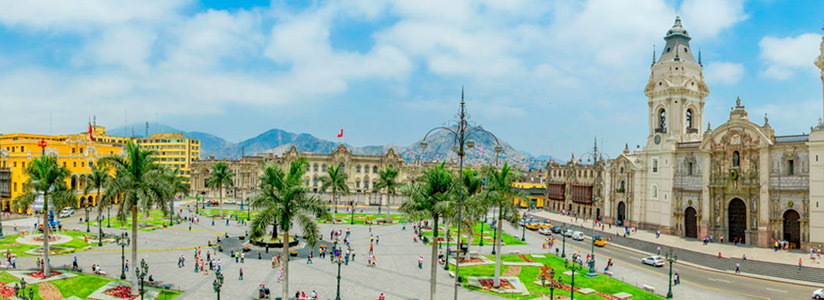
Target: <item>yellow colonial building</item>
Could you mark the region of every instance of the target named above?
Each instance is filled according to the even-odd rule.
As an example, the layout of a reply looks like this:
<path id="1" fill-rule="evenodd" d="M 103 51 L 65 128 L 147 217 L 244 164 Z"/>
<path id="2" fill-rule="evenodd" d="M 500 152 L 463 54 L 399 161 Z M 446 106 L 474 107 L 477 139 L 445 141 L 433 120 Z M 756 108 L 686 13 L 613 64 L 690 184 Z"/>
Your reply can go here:
<path id="1" fill-rule="evenodd" d="M 0 210 L 9 212 L 11 200 L 24 192 L 23 186 L 28 179 L 24 172 L 25 167 L 45 152 L 48 155 L 54 155 L 58 157 L 58 163 L 69 170 L 71 174 L 66 183 L 68 187 L 74 190 L 78 198 L 77 206 L 96 205 L 97 193 L 84 194 L 83 190 L 86 185 L 86 177 L 90 172 L 91 165 L 102 157 L 118 153 L 122 150 L 122 146 L 129 138 L 107 136 L 103 127 L 96 126 L 92 128 L 96 140 L 91 140 L 88 132 L 64 135 L 47 135 L 16 133 L 0 135 L 0 179 L 0 187 Z M 39 147 L 40 142 L 45 142 L 45 147 Z"/>
<path id="2" fill-rule="evenodd" d="M 200 140 L 184 137 L 182 133 L 161 133 L 154 134 L 150 137 L 137 139 L 141 148 L 156 150 L 158 153 L 158 163 L 169 167 L 173 169 L 177 168 L 180 170 L 179 175 L 185 179 L 184 183 L 189 185 L 191 172 L 191 164 L 200 158 L 201 146 Z"/>

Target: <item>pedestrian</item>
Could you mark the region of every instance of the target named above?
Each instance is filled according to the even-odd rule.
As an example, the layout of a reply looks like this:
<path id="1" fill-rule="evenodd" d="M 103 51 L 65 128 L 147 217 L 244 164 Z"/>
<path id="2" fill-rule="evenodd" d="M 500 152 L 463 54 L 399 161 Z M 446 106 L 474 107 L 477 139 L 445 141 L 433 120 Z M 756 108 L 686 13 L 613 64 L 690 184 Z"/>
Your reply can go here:
<path id="1" fill-rule="evenodd" d="M 385 300 L 385 297 L 383 293 L 381 293 L 378 298 L 378 300 Z"/>
<path id="2" fill-rule="evenodd" d="M 799 270 L 802 270 L 802 259 L 799 259 L 799 264 L 798 262 Z"/>
<path id="3" fill-rule="evenodd" d="M 351 253 L 350 251 L 352 257 L 352 261 L 356 260 L 355 259 L 355 253 L 354 249 L 351 249 Z"/>
<path id="4" fill-rule="evenodd" d="M 680 276 L 678 272 L 676 272 L 674 276 L 674 283 L 675 285 L 679 285 L 680 283 Z"/>
<path id="5" fill-rule="evenodd" d="M 379 244 L 380 237 L 378 236 L 376 236 L 376 244 Z"/>
<path id="6" fill-rule="evenodd" d="M 740 273 L 740 264 L 738 263 L 736 263 L 735 268 L 735 273 Z"/>
<path id="7" fill-rule="evenodd" d="M 310 251 L 310 252 L 307 258 L 307 264 L 312 264 L 312 261 L 313 251 Z"/>
<path id="8" fill-rule="evenodd" d="M 720 237 L 720 243 L 723 244 L 724 242 L 724 237 L 722 234 Z"/>
<path id="9" fill-rule="evenodd" d="M 240 259 L 241 263 L 245 263 L 245 252 L 241 252 L 240 255 Z"/>
<path id="10" fill-rule="evenodd" d="M 661 249 L 659 245 L 657 248 L 657 255 L 661 255 L 660 254 Z"/>
<path id="11" fill-rule="evenodd" d="M 130 271 L 129 270 L 129 261 L 127 258 L 125 261 L 125 265 L 124 267 L 126 272 Z"/>
<path id="12" fill-rule="evenodd" d="M 717 256 L 719 259 L 722 258 L 722 255 L 720 251 Z"/>
<path id="13" fill-rule="evenodd" d="M 283 268 L 281 267 L 278 272 L 278 280 L 276 281 L 281 282 L 283 278 Z"/>
<path id="14" fill-rule="evenodd" d="M 746 254 L 743 254 L 742 257 L 742 261 L 746 261 L 747 259 Z"/>
<path id="15" fill-rule="evenodd" d="M 239 280 L 243 280 L 243 270 L 241 267 L 239 270 Z"/>
<path id="16" fill-rule="evenodd" d="M 424 260 L 422 256 L 419 255 L 418 261 L 418 265 L 419 269 L 422 269 L 423 263 Z"/>

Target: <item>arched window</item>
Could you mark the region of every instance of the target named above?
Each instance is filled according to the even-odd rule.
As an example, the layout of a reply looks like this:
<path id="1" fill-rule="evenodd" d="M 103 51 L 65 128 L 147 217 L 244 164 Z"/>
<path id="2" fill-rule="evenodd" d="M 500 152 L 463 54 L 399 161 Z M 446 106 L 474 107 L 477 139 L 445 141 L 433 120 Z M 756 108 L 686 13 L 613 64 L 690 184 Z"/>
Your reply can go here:
<path id="1" fill-rule="evenodd" d="M 625 181 L 621 181 L 620 184 L 620 191 L 621 193 L 625 192 Z"/>
<path id="2" fill-rule="evenodd" d="M 692 116 L 693 114 L 691 109 L 688 109 L 686 113 L 686 128 L 688 128 L 688 129 L 693 127 Z"/>
<path id="3" fill-rule="evenodd" d="M 658 197 L 658 189 L 657 185 L 652 185 L 651 192 L 651 198 L 653 199 L 657 199 Z"/>
<path id="4" fill-rule="evenodd" d="M 378 167 L 377 166 L 373 166 L 373 173 L 378 173 Z"/>
<path id="5" fill-rule="evenodd" d="M 661 132 L 665 132 L 666 128 L 666 115 L 665 108 L 664 110 L 663 108 L 659 110 L 659 129 L 661 129 Z"/>
<path id="6" fill-rule="evenodd" d="M 733 168 L 738 168 L 740 164 L 740 156 L 738 151 L 734 151 L 732 159 L 732 162 Z"/>

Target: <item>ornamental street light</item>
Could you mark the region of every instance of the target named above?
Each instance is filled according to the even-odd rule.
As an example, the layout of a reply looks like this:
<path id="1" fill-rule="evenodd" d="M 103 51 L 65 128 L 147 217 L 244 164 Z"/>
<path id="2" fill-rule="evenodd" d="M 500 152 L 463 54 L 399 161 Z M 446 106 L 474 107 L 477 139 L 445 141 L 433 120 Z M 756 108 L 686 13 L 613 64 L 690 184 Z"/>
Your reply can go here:
<path id="1" fill-rule="evenodd" d="M 103 245 L 102 240 L 103 236 L 102 225 L 102 216 L 98 215 L 97 220 L 99 225 L 98 242 L 98 246 L 102 246 Z"/>
<path id="2" fill-rule="evenodd" d="M 576 271 L 576 266 L 578 266 L 578 269 L 583 269 L 582 261 L 581 263 L 579 260 L 578 262 L 576 258 L 571 265 L 572 271 L 571 287 L 570 292 L 570 300 L 574 300 L 575 275 Z"/>
<path id="3" fill-rule="evenodd" d="M 145 299 L 144 298 L 145 291 L 144 284 L 144 279 L 148 272 L 148 266 L 144 259 L 141 259 L 140 267 L 139 268 L 135 268 L 135 273 L 136 277 L 140 280 L 140 292 L 141 300 Z"/>
<path id="4" fill-rule="evenodd" d="M 565 258 L 565 240 L 566 236 L 567 226 L 568 225 L 564 224 L 562 230 L 561 234 L 562 236 L 562 247 L 561 258 Z"/>
<path id="5" fill-rule="evenodd" d="M 110 202 L 107 206 L 107 228 L 111 228 L 111 216 L 110 212 L 111 208 L 111 204 Z"/>
<path id="6" fill-rule="evenodd" d="M 678 257 L 677 253 L 674 253 L 672 248 L 669 248 L 665 255 L 666 259 L 669 263 L 669 283 L 668 288 L 667 299 L 671 299 L 673 297 L 672 290 L 672 264 L 678 261 Z"/>
<path id="7" fill-rule="evenodd" d="M 125 256 L 124 251 L 125 247 L 129 246 L 130 242 L 127 232 L 123 232 L 120 236 L 115 236 L 116 242 L 120 247 L 121 245 L 121 269 L 122 271 L 120 277 L 121 280 L 126 280 L 125 267 Z"/>
<path id="8" fill-rule="evenodd" d="M 496 152 L 502 148 L 500 143 L 495 135 L 479 126 L 472 127 L 468 120 L 469 116 L 466 110 L 466 104 L 464 98 L 464 93 L 462 87 L 460 110 L 457 116 L 456 124 L 449 126 L 441 126 L 433 128 L 425 135 L 420 144 L 420 147 L 425 150 L 428 145 L 426 141 L 427 137 L 433 132 L 438 131 L 444 131 L 453 136 L 453 151 L 457 152 L 459 159 L 459 174 L 460 178 L 459 182 L 463 183 L 463 161 L 466 153 L 464 148 L 474 148 L 475 142 L 470 138 L 475 134 L 485 133 L 492 136 L 497 145 L 495 148 Z M 458 300 L 458 286 L 460 285 L 459 266 L 456 259 L 455 273 L 454 299 Z M 462 220 L 462 211 L 463 189 L 459 189 L 458 216 L 457 220 Z M 460 237 L 461 233 L 461 222 L 457 223 L 458 244 L 458 249 L 461 249 L 462 242 Z"/>
<path id="9" fill-rule="evenodd" d="M 335 262 L 337 265 L 337 287 L 336 296 L 335 300 L 341 300 L 340 295 L 340 289 L 341 271 L 341 267 L 343 263 L 343 259 L 341 259 L 342 254 L 341 249 L 337 246 L 336 242 L 335 249 L 338 254 Z"/>
<path id="10" fill-rule="evenodd" d="M 599 275 L 598 274 L 595 269 L 594 264 L 595 266 L 595 257 L 594 248 L 596 239 L 593 236 L 591 244 L 591 256 L 589 262 L 588 260 L 589 269 L 588 273 L 585 275 L 588 277 L 596 277 Z M 594 229 L 593 232 L 594 234 Z"/>
<path id="11" fill-rule="evenodd" d="M 90 225 L 89 214 L 91 209 L 86 202 L 85 204 L 84 202 L 85 217 L 86 215 L 85 219 L 87 226 L 87 233 L 90 233 Z"/>
<path id="12" fill-rule="evenodd" d="M 522 220 L 522 237 L 521 241 L 524 242 L 525 242 L 525 235 L 526 217 L 526 212 L 523 212 L 521 220 Z"/>
<path id="13" fill-rule="evenodd" d="M 214 290 L 215 291 L 217 296 L 217 300 L 220 300 L 220 291 L 222 287 L 224 280 L 224 276 L 220 271 L 218 268 L 215 274 L 216 278 L 213 282 L 213 286 Z"/>

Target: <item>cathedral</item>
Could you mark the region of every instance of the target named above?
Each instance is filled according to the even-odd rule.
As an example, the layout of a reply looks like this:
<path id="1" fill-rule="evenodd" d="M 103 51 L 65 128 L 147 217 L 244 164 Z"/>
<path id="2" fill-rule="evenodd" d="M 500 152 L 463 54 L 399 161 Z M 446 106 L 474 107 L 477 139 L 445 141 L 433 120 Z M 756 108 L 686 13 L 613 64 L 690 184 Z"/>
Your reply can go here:
<path id="1" fill-rule="evenodd" d="M 666 45 L 657 61 L 654 55 L 649 80 L 644 92 L 648 100 L 648 135 L 646 145 L 631 152 L 628 147 L 617 157 L 607 160 L 595 150 L 586 162 L 574 158 L 566 164 L 547 163 L 547 209 L 557 211 L 562 209 L 578 215 L 689 238 L 701 238 L 712 235 L 717 239 L 761 247 L 771 247 L 771 240 L 788 240 L 790 247 L 803 248 L 824 243 L 824 125 L 819 121 L 809 134 L 777 136 L 769 123 L 768 115 L 749 117 L 742 99 L 736 99 L 726 122 L 713 128 L 704 118 L 705 99 L 710 91 L 704 80 L 700 51 L 695 58 L 689 43 L 691 38 L 678 17 L 665 36 Z M 821 54 L 814 63 L 821 69 L 824 84 L 824 39 L 822 39 Z"/>

